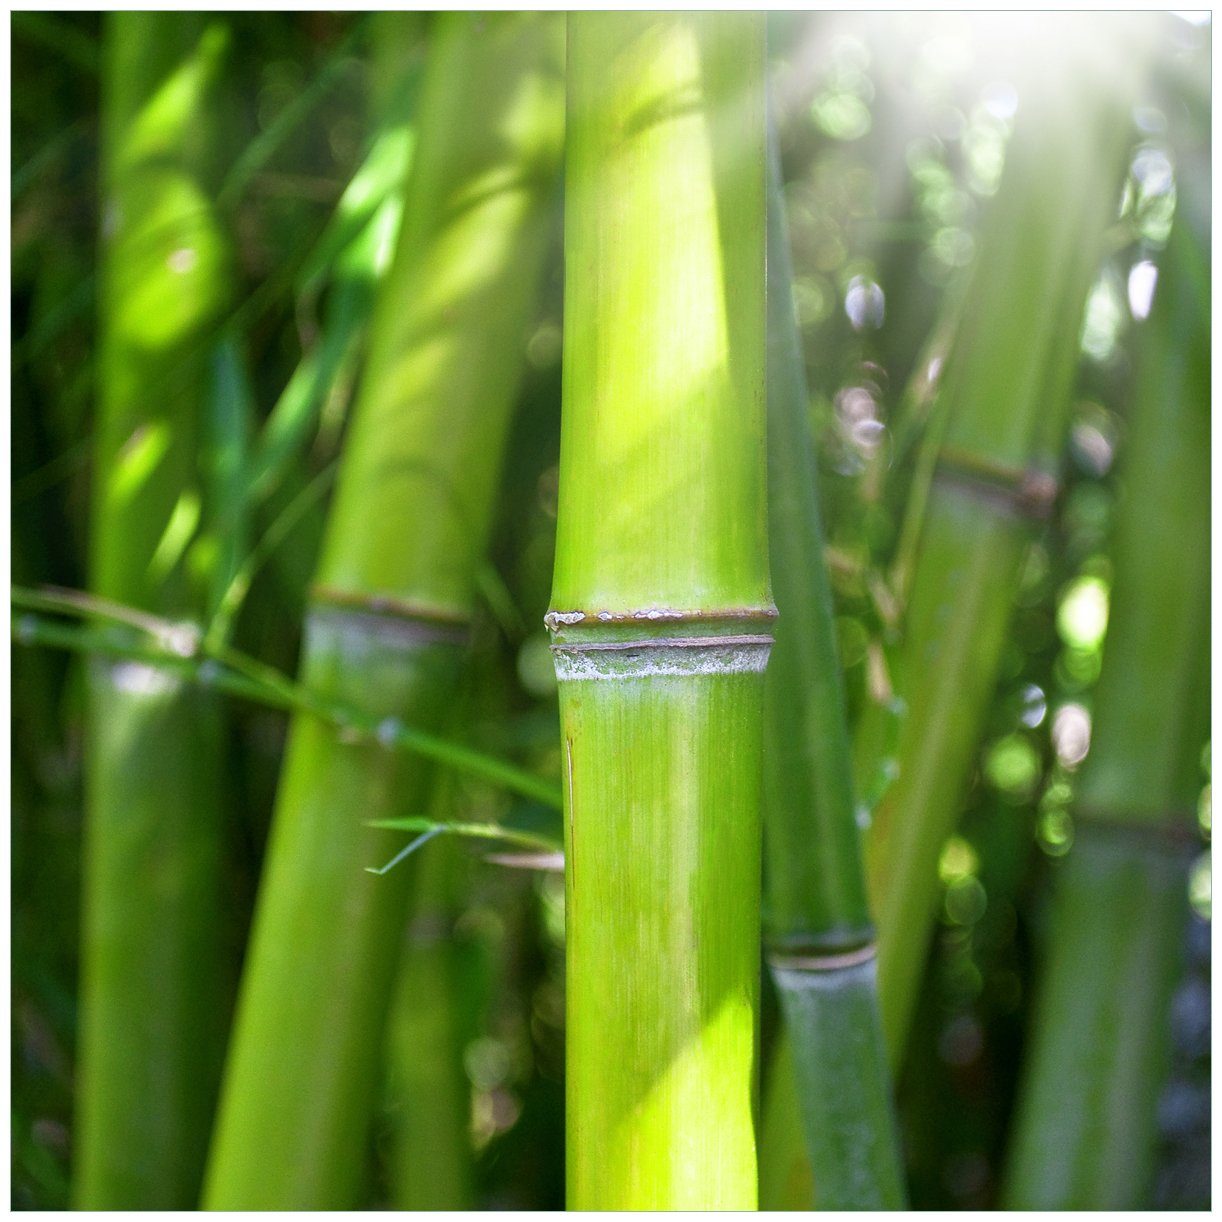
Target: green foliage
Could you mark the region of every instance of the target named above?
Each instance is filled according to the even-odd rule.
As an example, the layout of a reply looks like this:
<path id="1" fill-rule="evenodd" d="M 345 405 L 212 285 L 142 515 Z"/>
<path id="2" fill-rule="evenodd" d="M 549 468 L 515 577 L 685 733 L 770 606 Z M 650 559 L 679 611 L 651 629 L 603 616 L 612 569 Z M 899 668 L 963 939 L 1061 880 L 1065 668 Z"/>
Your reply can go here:
<path id="1" fill-rule="evenodd" d="M 574 919 L 556 857 L 567 763 L 545 614 L 622 593 L 622 608 L 669 605 L 704 573 L 703 610 L 763 604 L 764 519 L 730 491 L 764 463 L 754 401 L 708 376 L 733 351 L 763 283 L 742 254 L 743 210 L 759 183 L 730 180 L 756 122 L 719 109 L 699 139 L 730 196 L 710 210 L 701 156 L 660 158 L 659 194 L 634 196 L 626 159 L 611 196 L 661 239 L 637 262 L 583 232 L 622 309 L 564 288 L 559 184 L 547 174 L 561 133 L 515 144 L 560 79 L 508 106 L 493 85 L 516 62 L 497 40 L 529 16 L 472 18 L 472 52 L 428 86 L 427 63 L 463 17 L 433 14 L 21 14 L 12 15 L 12 1174 L 17 1209 L 102 1200 L 90 1150 L 106 1148 L 114 1205 L 140 1205 L 157 1163 L 173 1167 L 175 1203 L 195 1206 L 213 1067 L 180 1079 L 196 1121 L 151 1089 L 157 1064 L 204 1065 L 223 1040 L 231 970 L 246 952 L 282 770 L 339 864 L 305 899 L 395 894 L 371 958 L 325 969 L 322 948 L 355 927 L 319 901 L 311 932 L 284 938 L 280 1002 L 341 1009 L 348 978 L 371 982 L 390 1018 L 330 1080 L 321 1038 L 308 1049 L 296 1121 L 249 1077 L 256 1164 L 273 1143 L 327 1131 L 347 1156 L 286 1158 L 293 1198 L 311 1176 L 350 1178 L 344 1202 L 358 1207 L 560 1209 L 565 1199 L 566 971 Z M 768 67 L 779 143 L 801 373 L 795 435 L 813 458 L 836 645 L 820 680 L 839 679 L 854 756 L 857 823 L 882 825 L 925 766 L 933 781 L 909 886 L 875 863 L 874 913 L 911 978 L 901 1009 L 882 997 L 906 1045 L 893 1067 L 906 1188 L 915 1208 L 990 1208 L 1061 1160 L 1078 1202 L 1141 1179 L 1125 1203 L 1199 1209 L 1209 1198 L 1208 967 L 1210 784 L 1175 655 L 1188 530 L 1168 524 L 1194 486 L 1171 459 L 1163 497 L 1136 488 L 1126 469 L 1176 433 L 1168 416 L 1140 423 L 1148 345 L 1174 246 L 1200 264 L 1209 142 L 1209 26 L 1177 14 L 1079 16 L 1091 66 L 1068 97 L 1049 94 L 1063 38 L 1053 15 L 771 13 Z M 436 611 L 469 613 L 465 673 L 431 701 L 388 661 L 363 672 L 304 629 L 316 574 L 365 594 L 401 580 Z M 754 1118 L 765 1202 L 807 1202 L 812 1192 L 774 987 L 765 979 L 754 1058 L 762 1115 Z M 1170 871 L 1100 846 L 1090 811 L 1125 798 L 1151 812 L 1174 773 L 1186 851 Z M 200 901 L 149 911 L 140 848 L 94 817 L 102 787 L 158 853 L 176 839 Z M 1012 530 L 947 485 L 1005 482 L 1032 458 L 1061 481 L 1044 518 Z M 129 921 L 112 963 L 158 986 L 98 1009 L 92 930 L 109 905 Z M 453 238 L 435 282 L 470 293 L 472 315 L 390 285 L 445 227 Z M 1131 1075 L 1100 1130 L 1074 1038 Z M 105 1012 L 112 1100 L 140 1095 L 139 1131 L 86 1103 Z M 531 196 L 530 237 L 501 250 L 475 232 L 486 209 Z M 1116 186 L 1091 194 L 1076 139 L 1129 145 Z M 572 402 L 594 386 L 600 411 L 586 429 L 602 470 L 573 481 Z M 919 644 L 944 632 L 960 660 L 932 717 L 918 689 L 937 671 Z M 795 577 L 821 572 L 811 542 L 771 555 L 778 603 Z M 688 755 L 658 739 L 654 712 L 632 749 L 677 779 Z M 673 883 L 657 841 L 628 842 L 641 887 Z M 693 86 L 648 131 L 690 134 L 706 96 Z M 521 154 L 521 180 L 465 180 L 492 146 Z M 745 778 L 723 759 L 700 792 L 749 808 Z M 783 854 L 814 887 L 850 877 L 822 867 L 800 834 Z M 462 113 L 429 152 L 420 121 L 447 90 Z M 1098 203 L 1100 245 L 1044 242 Z M 569 130 L 568 224 L 581 226 L 582 143 Z M 1105 88 L 1132 87 L 1123 116 L 1086 135 Z M 380 385 L 387 402 L 416 394 L 411 429 L 366 409 Z M 141 1034 L 162 1003 L 192 1015 L 158 1042 Z M 338 768 L 355 798 L 342 829 L 327 798 Z M 1124 575 L 1133 551 L 1160 559 L 1142 593 Z M 1188 323 L 1162 328 L 1166 364 L 1185 358 Z M 741 913 L 733 943 L 751 955 L 757 911 Z M 797 699 L 779 702 L 766 737 L 781 742 Z M 145 689 L 99 700 L 99 673 Z M 661 440 L 633 413 L 634 402 L 669 419 Z M 733 357 L 733 386 L 755 386 L 758 368 Z M 666 552 L 675 581 L 658 582 L 643 561 Z M 430 374 L 429 361 L 458 330 L 470 336 Z M 996 616 L 988 658 L 966 648 Z M 1131 643 L 1141 614 L 1153 626 L 1148 654 Z M 607 41 L 594 66 L 624 85 Z M 595 829 L 622 856 L 623 822 Z M 832 1053 L 848 1026 L 839 1020 L 816 1045 Z M 747 1023 L 725 1036 L 746 1065 Z M 567 979 L 597 995 L 605 969 Z M 149 32 L 107 44 L 112 21 Z M 1021 1066 L 1058 1087 L 1019 1086 Z M 362 1102 L 332 1107 L 360 1078 Z M 842 917 L 863 917 L 850 886 Z"/>

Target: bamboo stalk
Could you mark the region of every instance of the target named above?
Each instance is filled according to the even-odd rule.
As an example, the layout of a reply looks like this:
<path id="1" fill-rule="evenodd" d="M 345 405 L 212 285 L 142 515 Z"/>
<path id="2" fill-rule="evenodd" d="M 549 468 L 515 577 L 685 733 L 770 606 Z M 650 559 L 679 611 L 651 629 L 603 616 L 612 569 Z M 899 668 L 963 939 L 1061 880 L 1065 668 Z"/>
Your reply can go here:
<path id="1" fill-rule="evenodd" d="M 498 468 L 545 245 L 546 220 L 562 133 L 559 19 L 529 15 L 446 14 L 436 19 L 420 105 L 419 136 L 397 252 L 375 312 L 368 357 L 312 598 L 303 668 L 307 686 L 356 703 L 372 715 L 428 726 L 443 717 L 462 657 L 475 568 L 484 547 Z M 294 720 L 248 958 L 204 1199 L 210 1208 L 349 1208 L 359 1200 L 387 1011 L 407 899 L 405 871 L 375 877 L 362 869 L 385 862 L 402 841 L 367 821 L 420 809 L 431 781 L 427 768 L 397 765 L 375 749 L 346 743 L 316 720 Z"/>
<path id="2" fill-rule="evenodd" d="M 430 844 L 413 864 L 416 876 L 410 921 L 407 925 L 391 1020 L 388 1025 L 388 1090 L 394 1134 L 390 1170 L 394 1207 L 405 1211 L 475 1209 L 475 1172 L 471 1128 L 471 1088 L 463 1063 L 461 992 L 462 955 L 455 943 L 455 924 L 465 891 L 462 869 L 465 861 L 461 844 Z"/>
<path id="3" fill-rule="evenodd" d="M 78 1208 L 187 1208 L 196 1200 L 216 1088 L 228 1002 L 220 941 L 220 717 L 215 698 L 140 663 L 93 660 L 89 670 L 81 1005 L 73 1199 Z M 105 24 L 103 84 L 103 193 L 99 395 L 90 568 L 93 590 L 159 614 L 200 617 L 209 574 L 189 547 L 202 507 L 204 473 L 197 468 L 203 428 L 207 342 L 230 293 L 227 244 L 200 174 L 212 133 L 209 95 L 224 51 L 225 30 L 188 14 L 116 13 Z"/>
<path id="4" fill-rule="evenodd" d="M 792 279 L 776 149 L 770 157 L 768 236 L 768 433 L 770 538 L 774 591 L 781 617 L 766 682 L 765 801 L 765 948 L 792 1044 L 792 1055 L 773 1066 L 776 1072 L 794 1074 L 814 1180 L 814 1205 L 820 1209 L 902 1208 L 904 1190 L 877 997 L 874 931 L 867 906 L 853 791 L 852 764 L 816 486 L 816 472 L 806 418 L 808 397 L 792 298 Z M 789 1185 L 769 1186 L 764 1209 L 793 1200 Z"/>
<path id="5" fill-rule="evenodd" d="M 1158 1096 L 1170 1062 L 1170 1001 L 1183 965 L 1188 866 L 1199 844 L 1194 828 L 1202 746 L 1208 734 L 1210 524 L 1201 508 L 1209 498 L 1209 242 L 1178 218 L 1162 262 L 1154 304 L 1144 335 L 1115 531 L 1113 607 L 1096 697 L 1092 741 L 1075 803 L 1075 843 L 1055 882 L 1056 898 L 1029 1062 L 1025 1072 L 1004 1194 L 1010 1207 L 1033 1209 L 1136 1209 L 1146 1207 L 1154 1169 Z"/>
<path id="6" fill-rule="evenodd" d="M 757 1197 L 753 1117 L 759 959 L 759 786 L 764 672 L 774 616 L 767 576 L 764 429 L 764 146 L 762 14 L 577 13 L 569 17 L 569 132 L 566 189 L 566 332 L 557 551 L 549 626 L 560 691 L 566 794 L 567 1202 L 574 1209 L 752 1209 Z"/>
<path id="7" fill-rule="evenodd" d="M 902 1050 L 937 906 L 937 858 L 955 822 L 984 711 L 992 689 L 1026 546 L 1056 496 L 1055 472 L 1066 429 L 1082 311 L 1118 193 L 1128 130 L 1114 83 L 1090 72 L 1090 54 L 1069 17 L 1059 40 L 1066 50 L 1048 57 L 1042 77 L 1024 92 L 999 191 L 985 221 L 980 253 L 939 393 L 950 399 L 923 511 L 901 646 L 892 668 L 896 692 L 906 705 L 896 750 L 898 775 L 881 800 L 866 838 L 867 889 L 880 929 L 879 973 L 884 1030 L 894 1065 Z M 893 714 L 871 704 L 858 730 L 863 773 L 877 772 L 881 722 Z"/>

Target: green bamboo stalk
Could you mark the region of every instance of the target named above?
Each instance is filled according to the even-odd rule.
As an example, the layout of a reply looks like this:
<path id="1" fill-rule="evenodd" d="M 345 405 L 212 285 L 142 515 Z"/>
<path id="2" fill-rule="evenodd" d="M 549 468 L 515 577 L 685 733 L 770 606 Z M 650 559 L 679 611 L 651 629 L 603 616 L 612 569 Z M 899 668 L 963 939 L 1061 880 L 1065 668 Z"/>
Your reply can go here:
<path id="1" fill-rule="evenodd" d="M 73 1197 L 79 1208 L 187 1208 L 195 1203 L 219 1072 L 227 999 L 220 941 L 220 718 L 215 698 L 147 665 L 96 659 L 89 670 L 81 1004 Z M 201 514 L 205 473 L 196 468 L 202 444 L 208 339 L 230 296 L 228 245 L 200 174 L 212 136 L 210 93 L 225 46 L 225 28 L 184 13 L 118 13 L 108 16 L 104 39 L 99 404 L 95 443 L 90 581 L 95 592 L 163 615 L 198 618 L 204 610 L 209 566 L 188 548 Z"/>
<path id="2" fill-rule="evenodd" d="M 456 922 L 466 890 L 463 869 L 467 859 L 462 845 L 437 843 L 422 851 L 413 866 L 416 872 L 411 918 L 407 925 L 393 1011 L 388 1027 L 388 1093 L 394 1129 L 390 1173 L 395 1208 L 405 1210 L 471 1210 L 476 1206 L 474 1152 L 471 1137 L 471 1087 L 462 1061 L 461 955 L 454 943 Z"/>
<path id="3" fill-rule="evenodd" d="M 984 224 L 979 255 L 939 394 L 949 397 L 930 485 L 921 500 L 922 518 L 901 647 L 893 663 L 894 689 L 905 705 L 895 757 L 899 774 L 879 802 L 866 841 L 867 890 L 880 928 L 879 971 L 884 1030 L 894 1064 L 901 1053 L 937 908 L 937 859 L 954 823 L 996 671 L 1027 545 L 1056 492 L 1055 473 L 1065 435 L 1082 311 L 1118 194 L 1128 131 L 1115 83 L 1093 72 L 1079 31 L 1071 23 L 1060 30 L 1062 53 L 1049 55 L 1041 77 L 1024 91 L 999 190 Z M 863 775 L 879 770 L 880 724 L 894 714 L 871 704 L 858 730 Z"/>
<path id="4" fill-rule="evenodd" d="M 770 539 L 774 592 L 781 618 L 766 682 L 765 803 L 765 949 L 792 1042 L 792 1059 L 777 1067 L 794 1075 L 814 1178 L 814 1205 L 821 1209 L 903 1208 L 904 1188 L 877 997 L 874 931 L 867 906 L 853 791 L 852 764 L 816 486 L 816 470 L 807 424 L 808 395 L 792 300 L 792 278 L 776 149 L 770 157 L 768 236 L 768 432 Z M 765 1209 L 781 1202 L 762 1198 Z"/>
<path id="5" fill-rule="evenodd" d="M 1075 802 L 1075 843 L 1059 874 L 1030 1058 L 1025 1072 L 1005 1188 L 1007 1205 L 1026 1209 L 1138 1209 L 1147 1206 L 1156 1149 L 1158 1096 L 1170 1063 L 1170 1001 L 1182 968 L 1189 863 L 1199 844 L 1194 828 L 1202 746 L 1208 734 L 1210 566 L 1209 482 L 1210 308 L 1208 243 L 1178 218 L 1162 262 L 1152 314 L 1141 335 L 1141 369 L 1133 405 L 1115 533 L 1113 607 L 1096 698 L 1092 741 Z"/>
<path id="6" fill-rule="evenodd" d="M 435 23 L 420 104 L 419 134 L 398 247 L 372 322 L 370 348 L 312 599 L 303 669 L 307 686 L 349 700 L 375 716 L 429 726 L 443 717 L 461 661 L 476 566 L 484 548 L 498 467 L 524 348 L 523 336 L 541 267 L 563 124 L 559 18 L 530 15 L 444 14 Z M 362 869 L 384 863 L 403 841 L 367 821 L 421 808 L 431 782 L 428 769 L 394 763 L 375 748 L 346 743 L 317 720 L 294 718 L 209 1165 L 205 1202 L 211 1208 L 346 1208 L 358 1203 L 382 1049 L 382 1034 L 406 908 L 406 871 L 375 877 Z"/>
<path id="7" fill-rule="evenodd" d="M 760 778 L 764 672 L 773 615 L 767 572 L 764 429 L 764 138 L 762 14 L 580 13 L 569 17 L 569 129 L 566 188 L 566 331 L 557 551 L 549 626 L 560 689 L 566 809 L 567 1201 L 575 1209 L 752 1209 L 757 1198 L 753 1110 L 759 961 Z"/>

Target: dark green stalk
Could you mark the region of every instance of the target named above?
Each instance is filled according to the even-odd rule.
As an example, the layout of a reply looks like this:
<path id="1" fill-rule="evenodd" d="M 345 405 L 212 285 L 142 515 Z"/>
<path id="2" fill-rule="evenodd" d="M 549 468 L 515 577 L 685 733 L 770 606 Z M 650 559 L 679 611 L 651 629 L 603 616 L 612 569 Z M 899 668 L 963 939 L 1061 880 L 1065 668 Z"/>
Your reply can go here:
<path id="1" fill-rule="evenodd" d="M 228 998 L 222 962 L 220 716 L 216 698 L 141 662 L 93 659 L 89 674 L 81 1003 L 73 1195 L 80 1209 L 187 1208 L 195 1204 L 216 1090 Z M 206 445 L 206 344 L 230 296 L 229 251 L 202 175 L 213 136 L 210 93 L 225 45 L 225 30 L 186 13 L 117 13 L 108 17 L 104 48 L 100 355 L 90 579 L 95 592 L 162 615 L 201 616 L 215 557 L 191 546 L 211 481 L 198 465 Z"/>
<path id="2" fill-rule="evenodd" d="M 566 820 L 566 1165 L 568 1204 L 573 1209 L 754 1209 L 758 1197 L 753 1109 L 759 968 L 760 781 L 764 672 L 773 615 L 767 573 L 764 425 L 765 256 L 763 14 L 580 12 L 569 18 L 569 125 L 566 168 L 566 324 L 557 548 L 549 627 L 560 690 Z"/>
<path id="3" fill-rule="evenodd" d="M 1075 802 L 1075 844 L 1058 873 L 1033 1043 L 1022 1089 L 1004 1196 L 1010 1208 L 1131 1210 L 1148 1206 L 1156 1150 L 1158 1097 L 1169 1066 L 1171 998 L 1182 968 L 1189 863 L 1200 845 L 1193 825 L 1202 779 L 1199 760 L 1208 731 L 1210 577 L 1209 470 L 1210 411 L 1209 242 L 1178 218 L 1160 269 L 1153 310 L 1141 333 L 1141 366 L 1130 424 L 1115 533 L 1113 607 L 1096 697 L 1092 741 Z"/>
<path id="4" fill-rule="evenodd" d="M 381 291 L 309 615 L 303 669 L 306 687 L 358 705 L 369 715 L 433 727 L 444 717 L 463 657 L 477 565 L 485 547 L 499 464 L 543 256 L 563 123 L 558 17 L 454 14 L 435 21 L 420 102 L 418 137 L 396 257 Z M 359 1204 L 382 1051 L 383 1032 L 406 910 L 408 871 L 375 876 L 362 868 L 390 860 L 403 839 L 368 822 L 423 807 L 432 781 L 428 770 L 394 761 L 375 748 L 347 743 L 317 719 L 297 716 L 292 727 L 210 1160 L 205 1202 L 211 1208 L 336 1208 Z"/>
<path id="5" fill-rule="evenodd" d="M 780 615 L 766 681 L 765 796 L 765 943 L 767 958 L 781 1001 L 792 1048 L 791 1058 L 774 1066 L 774 1072 L 794 1074 L 814 1179 L 814 1204 L 821 1209 L 901 1208 L 904 1191 L 877 998 L 874 932 L 867 907 L 853 792 L 852 765 L 816 487 L 816 473 L 807 420 L 808 395 L 793 308 L 792 279 L 776 151 L 771 158 L 768 237 L 768 428 L 770 539 L 774 594 Z M 763 1197 L 764 1209 L 782 1203 Z"/>

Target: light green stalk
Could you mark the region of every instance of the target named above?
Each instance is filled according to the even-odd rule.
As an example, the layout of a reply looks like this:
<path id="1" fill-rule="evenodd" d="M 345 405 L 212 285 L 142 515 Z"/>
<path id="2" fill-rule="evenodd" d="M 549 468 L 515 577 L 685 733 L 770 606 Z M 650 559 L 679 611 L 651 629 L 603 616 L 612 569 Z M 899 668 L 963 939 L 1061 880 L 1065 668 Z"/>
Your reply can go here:
<path id="1" fill-rule="evenodd" d="M 1034 528 L 1049 509 L 1065 433 L 1084 302 L 1101 254 L 1103 234 L 1114 214 L 1129 130 L 1112 81 L 1088 71 L 1096 51 L 1072 23 L 1059 30 L 1061 51 L 1050 54 L 1041 76 L 1023 91 L 1000 187 L 986 218 L 978 257 L 939 394 L 945 397 L 945 428 L 931 440 L 938 448 L 928 491 L 915 490 L 922 516 L 900 651 L 893 661 L 894 688 L 904 707 L 895 757 L 898 773 L 876 810 L 866 843 L 867 882 L 880 933 L 879 973 L 884 1029 L 894 1063 L 901 1054 L 938 906 L 938 857 L 955 824 L 985 709 L 993 688 L 1022 564 Z M 859 730 L 863 773 L 877 772 L 881 724 L 894 714 L 872 704 Z"/>
<path id="2" fill-rule="evenodd" d="M 767 577 L 764 428 L 764 146 L 762 14 L 581 13 L 570 15 L 566 231 L 566 330 L 557 553 L 549 625 L 560 688 L 566 809 L 567 1201 L 574 1209 L 753 1209 L 757 1194 L 753 1114 L 758 992 L 762 680 L 774 614 Z"/>
<path id="3" fill-rule="evenodd" d="M 144 664 L 97 659 L 91 663 L 89 683 L 81 1002 L 73 1197 L 77 1207 L 91 1209 L 189 1208 L 196 1199 L 215 1094 L 228 1001 L 221 954 L 220 865 L 220 719 L 216 699 Z M 230 294 L 229 251 L 202 175 L 212 132 L 210 94 L 225 46 L 225 30 L 188 14 L 118 13 L 108 16 L 104 37 L 99 399 L 95 446 L 90 582 L 98 594 L 170 617 L 202 617 L 214 555 L 189 547 L 205 507 L 207 353 L 211 334 Z"/>
<path id="4" fill-rule="evenodd" d="M 451 696 L 473 603 L 474 572 L 485 547 L 499 464 L 541 265 L 563 127 L 559 17 L 447 14 L 436 20 L 420 103 L 418 139 L 396 257 L 381 293 L 310 611 L 303 668 L 307 687 L 357 703 L 370 714 L 426 727 L 438 723 Z M 374 747 L 347 744 L 317 720 L 294 719 L 250 947 L 204 1198 L 210 1208 L 349 1208 L 359 1202 L 382 1049 L 382 1035 L 405 914 L 407 873 L 368 874 L 403 844 L 400 836 L 366 826 L 369 820 L 419 812 L 428 795 L 429 771 L 415 761 L 404 767 Z"/>
<path id="5" fill-rule="evenodd" d="M 1147 1206 L 1156 1150 L 1158 1097 L 1170 1062 L 1170 1001 L 1182 969 L 1188 865 L 1198 842 L 1194 832 L 1202 747 L 1208 733 L 1210 566 L 1209 484 L 1210 376 L 1209 246 L 1178 218 L 1162 262 L 1152 315 L 1142 330 L 1141 370 L 1134 399 L 1115 533 L 1113 607 L 1096 697 L 1092 741 L 1075 803 L 1075 843 L 1059 873 L 1030 1059 L 1025 1074 L 1005 1188 L 1007 1205 L 1025 1209 L 1139 1209 Z"/>
<path id="6" fill-rule="evenodd" d="M 793 307 L 792 278 L 776 150 L 770 164 L 768 247 L 768 431 L 770 538 L 774 591 L 781 618 L 766 683 L 769 732 L 765 744 L 766 951 L 791 1040 L 792 1056 L 773 1069 L 794 1075 L 814 1177 L 814 1204 L 821 1209 L 901 1208 L 904 1192 L 877 997 L 874 932 L 867 907 L 853 794 L 852 765 L 816 486 L 816 470 L 807 424 L 808 394 Z M 763 1197 L 765 1209 L 782 1203 Z"/>

